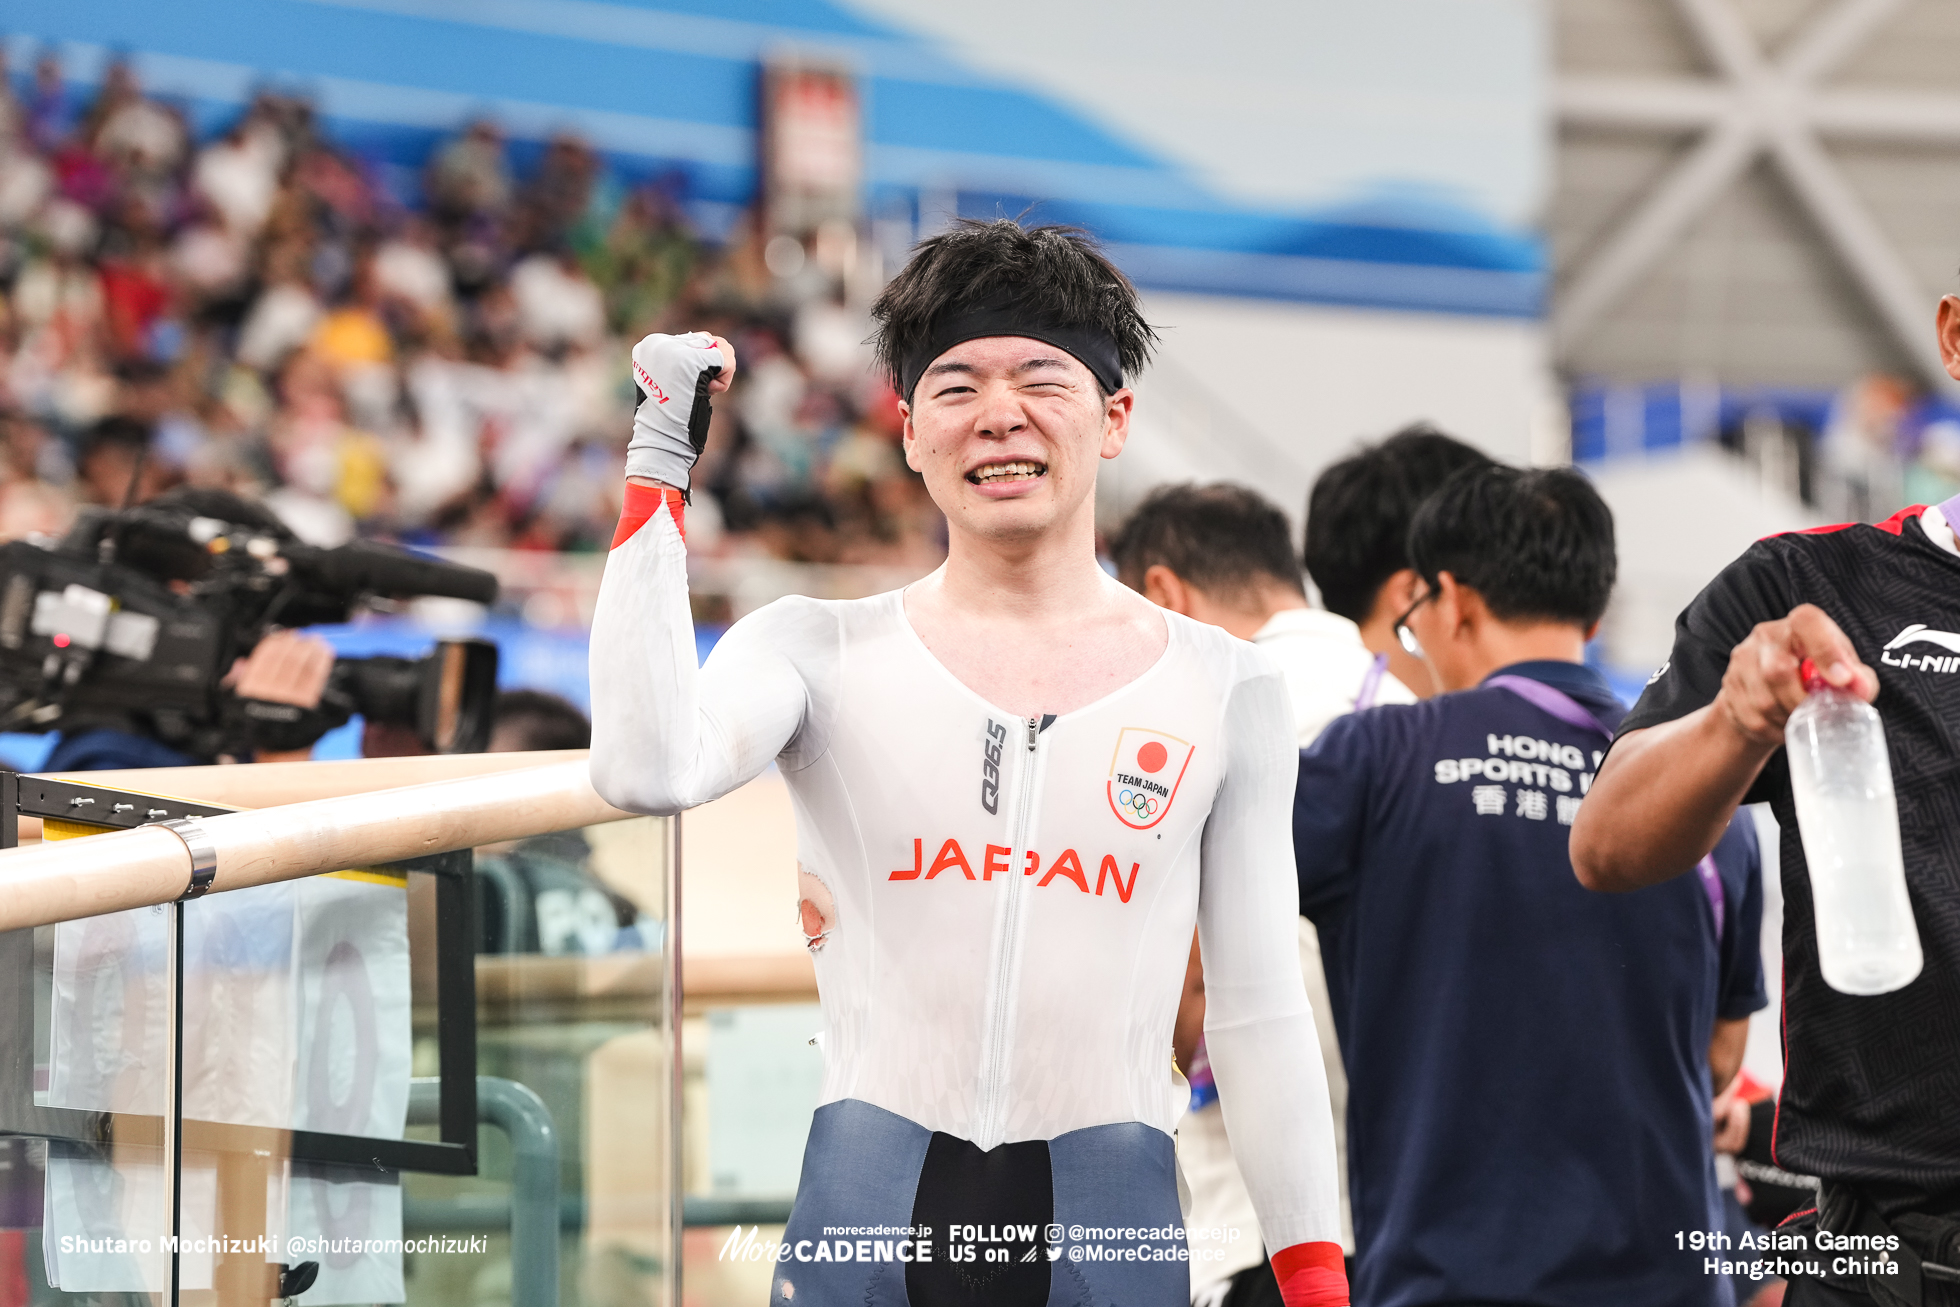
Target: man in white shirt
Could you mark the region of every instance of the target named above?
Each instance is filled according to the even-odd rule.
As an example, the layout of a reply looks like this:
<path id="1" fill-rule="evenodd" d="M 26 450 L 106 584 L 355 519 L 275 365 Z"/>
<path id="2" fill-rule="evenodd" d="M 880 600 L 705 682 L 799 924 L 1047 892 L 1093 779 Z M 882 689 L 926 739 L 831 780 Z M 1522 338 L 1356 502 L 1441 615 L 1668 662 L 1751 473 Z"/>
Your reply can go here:
<path id="1" fill-rule="evenodd" d="M 1109 546 L 1120 580 L 1161 606 L 1257 644 L 1280 667 L 1289 693 L 1298 743 L 1303 749 L 1337 716 L 1378 703 L 1411 703 L 1416 697 L 1365 645 L 1355 622 L 1310 605 L 1284 513 L 1250 489 L 1228 483 L 1168 486 L 1153 493 L 1138 507 Z M 1220 1303 L 1234 1275 L 1263 1262 L 1250 1202 L 1232 1154 L 1201 1050 L 1179 1046 L 1179 1064 L 1194 1081 L 1193 1105 L 1179 1126 L 1179 1157 L 1194 1203 L 1186 1225 L 1191 1234 L 1194 1302 Z M 1328 1075 L 1341 1175 L 1343 1247 L 1351 1255 L 1353 1240 L 1346 1195 L 1344 1132 L 1346 1085 L 1314 927 L 1302 917 L 1298 925 L 1302 970 Z M 1190 987 L 1180 1024 L 1195 1040 L 1203 1001 L 1201 985 Z"/>
<path id="2" fill-rule="evenodd" d="M 1364 643 L 1360 628 L 1350 619 L 1310 605 L 1284 513 L 1250 489 L 1226 482 L 1205 486 L 1181 485 L 1159 489 L 1141 504 L 1109 547 L 1120 579 L 1158 605 L 1221 628 L 1260 647 L 1279 665 L 1287 684 L 1300 746 L 1306 748 L 1333 717 L 1379 702 L 1413 702 L 1416 697 Z"/>
<path id="3" fill-rule="evenodd" d="M 1405 546 L 1410 524 L 1421 504 L 1459 471 L 1491 462 L 1481 451 L 1419 422 L 1326 468 L 1309 494 L 1304 559 L 1326 608 L 1310 605 L 1284 513 L 1247 488 L 1224 483 L 1161 488 L 1138 507 L 1108 547 L 1121 580 L 1160 605 L 1256 643 L 1282 670 L 1292 704 L 1298 745 L 1304 750 L 1336 716 L 1386 703 L 1409 703 L 1437 692 L 1433 677 L 1418 653 L 1400 645 L 1395 628 L 1420 589 Z M 1249 1205 L 1215 1099 L 1209 1099 L 1201 1048 L 1179 1046 L 1179 1065 L 1195 1074 L 1193 1106 L 1179 1127 L 1180 1162 L 1192 1191 L 1193 1302 L 1208 1307 L 1251 1307 L 1263 1292 L 1266 1277 L 1241 1274 L 1261 1262 Z M 1316 930 L 1303 916 L 1298 923 L 1302 970 L 1327 1071 L 1340 1173 L 1342 1248 L 1353 1254 L 1345 1126 L 1347 1087 Z M 1202 984 L 1195 949 L 1179 1031 L 1197 1031 L 1203 1011 Z"/>

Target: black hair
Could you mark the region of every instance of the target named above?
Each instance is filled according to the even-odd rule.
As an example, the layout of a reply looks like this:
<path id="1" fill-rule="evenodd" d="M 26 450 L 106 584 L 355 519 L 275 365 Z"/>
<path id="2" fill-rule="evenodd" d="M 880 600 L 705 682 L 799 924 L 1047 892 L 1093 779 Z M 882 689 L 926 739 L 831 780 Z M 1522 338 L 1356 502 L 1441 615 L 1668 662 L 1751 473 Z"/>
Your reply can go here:
<path id="1" fill-rule="evenodd" d="M 515 732 L 519 751 L 560 750 L 590 748 L 591 728 L 589 719 L 571 702 L 557 695 L 533 689 L 516 689 L 498 692 L 493 707 L 493 733 L 508 730 Z"/>
<path id="2" fill-rule="evenodd" d="M 1079 227 L 1052 225 L 1025 228 L 1011 218 L 991 220 L 957 219 L 950 230 L 919 243 L 905 267 L 889 282 L 872 306 L 876 361 L 908 401 L 902 378 L 904 361 L 929 345 L 936 322 L 944 315 L 996 305 L 1007 299 L 1027 317 L 1058 326 L 1087 329 L 1110 337 L 1125 378 L 1143 370 L 1159 337 L 1143 318 L 1136 288 L 1101 252 L 1093 238 Z"/>
<path id="3" fill-rule="evenodd" d="M 1478 593 L 1494 616 L 1503 621 L 1546 620 L 1591 627 L 1604 613 L 1617 574 L 1613 514 L 1585 476 L 1571 468 L 1520 469 L 1495 465 L 1463 471 L 1423 504 L 1410 527 L 1408 547 L 1413 566 L 1432 588 L 1443 571 Z"/>
<path id="4" fill-rule="evenodd" d="M 1282 511 L 1247 487 L 1223 482 L 1203 486 L 1187 484 L 1158 488 L 1139 505 L 1107 545 L 1120 581 L 1141 591 L 1145 572 L 1153 565 L 1163 565 L 1189 585 L 1224 598 L 1243 595 L 1267 578 L 1305 596 L 1300 561 L 1293 551 L 1290 528 Z"/>
<path id="5" fill-rule="evenodd" d="M 1392 575 L 1410 565 L 1406 544 L 1410 523 L 1421 504 L 1453 475 L 1467 467 L 1491 465 L 1489 456 L 1427 424 L 1415 423 L 1323 470 L 1309 494 L 1304 540 L 1304 562 L 1328 610 L 1359 623 L 1367 619 L 1379 591 Z"/>
<path id="6" fill-rule="evenodd" d="M 133 454 L 148 447 L 152 433 L 151 427 L 135 418 L 119 414 L 101 418 L 89 427 L 82 437 L 78 462 L 85 462 L 97 453 L 112 450 Z"/>

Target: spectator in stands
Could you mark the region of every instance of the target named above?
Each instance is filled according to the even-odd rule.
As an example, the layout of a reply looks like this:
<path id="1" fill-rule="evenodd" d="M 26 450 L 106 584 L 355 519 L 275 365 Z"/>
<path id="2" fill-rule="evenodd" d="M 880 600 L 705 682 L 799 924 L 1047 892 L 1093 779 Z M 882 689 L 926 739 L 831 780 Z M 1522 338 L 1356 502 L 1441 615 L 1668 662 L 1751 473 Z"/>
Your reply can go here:
<path id="1" fill-rule="evenodd" d="M 1415 697 L 1363 645 L 1358 627 L 1345 617 L 1310 607 L 1285 515 L 1249 488 L 1221 483 L 1165 487 L 1147 496 L 1108 545 L 1119 579 L 1159 605 L 1256 643 L 1271 656 L 1286 678 L 1298 744 L 1304 749 L 1337 716 L 1381 703 L 1414 703 Z M 1194 1084 L 1192 1110 L 1179 1130 L 1180 1154 L 1196 1205 L 1186 1224 L 1195 1230 L 1241 1230 L 1241 1236 L 1194 1244 L 1194 1284 L 1194 1293 L 1203 1294 L 1201 1278 L 1234 1280 L 1234 1293 L 1249 1293 L 1272 1279 L 1251 1236 L 1257 1228 L 1198 1044 L 1179 1058 Z M 1347 1091 L 1315 927 L 1303 917 L 1299 923 L 1302 970 L 1326 1066 L 1342 1184 L 1344 1252 L 1353 1253 L 1353 1237 L 1346 1196 L 1345 1104 Z M 1203 991 L 1200 984 L 1180 1007 L 1180 1027 L 1202 1030 Z"/>
<path id="2" fill-rule="evenodd" d="M 491 753 L 570 750 L 590 748 L 591 722 L 575 705 L 561 696 L 534 689 L 516 689 L 498 692 L 494 705 L 492 734 L 487 751 Z"/>
<path id="3" fill-rule="evenodd" d="M 0 410 L 0 460 L 4 460 L 4 480 L 0 482 L 0 542 L 36 535 L 58 539 L 72 525 L 76 507 L 68 486 L 74 475 L 61 444 L 51 439 L 41 425 L 16 409 Z"/>
<path id="4" fill-rule="evenodd" d="M 1759 947 L 1763 893 L 1750 822 L 1737 823 L 1701 871 L 1639 895 L 1590 895 L 1571 880 L 1568 831 L 1624 708 L 1582 658 L 1616 576 L 1612 515 L 1587 481 L 1570 468 L 1526 471 L 1487 465 L 1458 473 L 1417 511 L 1407 542 L 1419 589 L 1400 622 L 1431 667 L 1441 697 L 1337 718 L 1303 756 L 1294 814 L 1301 908 L 1319 927 L 1348 1083 L 1348 1134 L 1358 1302 L 1403 1304 L 1530 1303 L 1728 1304 L 1727 1284 L 1704 1273 L 1700 1254 L 1677 1250 L 1676 1231 L 1720 1228 L 1710 1098 L 1736 1074 L 1749 1013 L 1765 1005 Z"/>
<path id="5" fill-rule="evenodd" d="M 562 131 L 551 139 L 533 177 L 523 186 L 519 202 L 523 227 L 518 237 L 519 243 L 546 250 L 573 244 L 576 236 L 589 239 L 591 233 L 577 231 L 599 201 L 604 166 L 594 151 L 579 137 Z"/>
<path id="6" fill-rule="evenodd" d="M 596 281 L 606 288 L 609 319 L 613 331 L 631 340 L 659 321 L 659 315 L 680 297 L 696 267 L 701 252 L 675 202 L 657 186 L 645 186 L 630 194 L 601 241 L 585 253 L 585 265 Z"/>
<path id="7" fill-rule="evenodd" d="M 498 217 L 509 207 L 513 192 L 513 183 L 506 159 L 502 135 L 495 123 L 479 118 L 440 150 L 430 164 L 426 187 L 438 217 L 451 222 Z"/>
<path id="8" fill-rule="evenodd" d="M 554 249 L 538 251 L 519 262 L 511 273 L 510 285 L 525 338 L 531 345 L 548 351 L 571 346 L 590 347 L 597 344 L 605 328 L 605 308 L 602 294 L 584 272 L 568 242 L 560 241 Z"/>
<path id="9" fill-rule="evenodd" d="M 68 137 L 78 123 L 78 106 L 68 92 L 59 59 L 51 53 L 43 53 L 36 62 L 33 88 L 26 107 L 27 132 L 35 144 L 44 151 L 51 151 Z"/>
<path id="10" fill-rule="evenodd" d="M 378 248 L 374 262 L 375 282 L 385 302 L 401 306 L 406 311 L 407 325 L 417 337 L 425 338 L 439 331 L 453 331 L 454 291 L 450 270 L 441 255 L 433 226 L 421 215 L 408 215 L 396 232 Z"/>
<path id="11" fill-rule="evenodd" d="M 226 228 L 244 240 L 256 236 L 270 215 L 279 190 L 279 173 L 284 151 L 275 129 L 248 116 L 240 119 L 225 135 L 199 152 L 191 175 L 194 192 L 210 204 Z"/>
<path id="12" fill-rule="evenodd" d="M 271 371 L 309 338 L 323 312 L 307 275 L 304 252 L 288 245 L 268 255 L 265 288 L 253 304 L 242 325 L 236 352 L 240 361 L 259 371 Z"/>
<path id="13" fill-rule="evenodd" d="M 169 487 L 170 475 L 151 454 L 152 433 L 149 427 L 131 417 L 117 415 L 103 419 L 88 430 L 77 461 L 78 487 L 85 502 L 114 509 L 129 503 L 147 503 Z"/>
<path id="14" fill-rule="evenodd" d="M 34 151 L 31 144 L 17 127 L 0 129 L 0 228 L 17 229 L 36 213 L 53 193 L 54 181 L 52 170 Z M 6 249 L 0 256 L 0 275 L 17 266 L 21 251 L 16 249 Z M 16 111 L 15 121 L 18 125 L 22 116 Z"/>
<path id="15" fill-rule="evenodd" d="M 112 359 L 119 362 L 174 356 L 174 340 L 159 339 L 158 330 L 173 309 L 174 291 L 166 261 L 160 216 L 156 208 L 146 199 L 131 195 L 121 206 L 116 220 L 107 228 L 98 258 L 105 317 L 106 336 Z"/>
<path id="16" fill-rule="evenodd" d="M 1396 623 L 1422 590 L 1407 553 L 1406 540 L 1411 521 L 1422 503 L 1457 471 L 1491 463 L 1486 455 L 1425 423 L 1415 423 L 1325 469 L 1316 481 L 1307 504 L 1304 562 L 1328 610 L 1357 624 L 1366 648 L 1387 659 L 1387 669 L 1416 694 L 1425 697 L 1437 691 L 1428 668 L 1398 641 Z"/>
<path id="17" fill-rule="evenodd" d="M 160 470 L 180 468 L 198 484 L 265 498 L 312 540 L 340 539 L 353 531 L 412 540 L 561 549 L 597 547 L 610 537 L 618 506 L 589 469 L 614 464 L 631 422 L 624 343 L 684 312 L 733 336 L 769 335 L 780 359 L 768 386 L 743 381 L 718 417 L 704 479 L 700 542 L 712 538 L 706 501 L 719 496 L 733 529 L 721 548 L 930 570 L 944 551 L 938 515 L 892 450 L 887 408 L 860 368 L 838 370 L 836 280 L 820 286 L 830 316 L 796 313 L 770 280 L 716 275 L 760 249 L 706 250 L 687 222 L 683 179 L 670 176 L 622 195 L 601 154 L 573 136 L 559 136 L 520 180 L 496 124 L 479 120 L 436 150 L 425 168 L 427 212 L 388 192 L 387 177 L 327 138 L 303 101 L 264 92 L 208 141 L 192 142 L 177 111 L 147 94 L 128 65 L 113 64 L 92 96 L 69 84 L 48 57 L 18 103 L 0 99 L 0 397 L 78 451 L 93 423 L 132 407 L 118 375 L 153 366 L 168 397 L 141 415 L 158 425 Z"/>
<path id="18" fill-rule="evenodd" d="M 107 69 L 102 92 L 90 112 L 94 152 L 109 163 L 134 193 L 156 201 L 164 198 L 188 152 L 188 133 L 179 114 L 144 95 L 132 66 L 126 60 L 117 60 Z"/>

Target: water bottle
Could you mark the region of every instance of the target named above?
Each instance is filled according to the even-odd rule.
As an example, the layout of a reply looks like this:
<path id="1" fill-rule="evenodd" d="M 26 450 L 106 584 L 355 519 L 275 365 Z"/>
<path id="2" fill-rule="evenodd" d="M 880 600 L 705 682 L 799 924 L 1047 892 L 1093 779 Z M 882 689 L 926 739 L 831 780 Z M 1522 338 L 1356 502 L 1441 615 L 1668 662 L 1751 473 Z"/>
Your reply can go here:
<path id="1" fill-rule="evenodd" d="M 1873 995 L 1900 989 L 1918 976 L 1923 964 L 1922 949 L 1905 882 L 1894 787 L 1881 719 L 1874 709 L 1853 693 L 1829 686 L 1806 659 L 1803 668 L 1808 695 L 1786 722 L 1785 739 L 1798 822 L 1811 882 L 1821 971 L 1827 984 L 1844 994 Z"/>

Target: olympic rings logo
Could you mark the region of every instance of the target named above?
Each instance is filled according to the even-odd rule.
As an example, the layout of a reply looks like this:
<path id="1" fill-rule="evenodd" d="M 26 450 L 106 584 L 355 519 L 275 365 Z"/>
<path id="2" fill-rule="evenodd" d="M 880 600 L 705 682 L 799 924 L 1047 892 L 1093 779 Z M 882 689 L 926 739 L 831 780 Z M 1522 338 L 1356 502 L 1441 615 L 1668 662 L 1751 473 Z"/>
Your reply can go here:
<path id="1" fill-rule="evenodd" d="M 1118 807 L 1127 808 L 1140 818 L 1154 815 L 1158 810 L 1158 802 L 1141 792 L 1125 788 L 1118 793 L 1117 800 Z"/>

